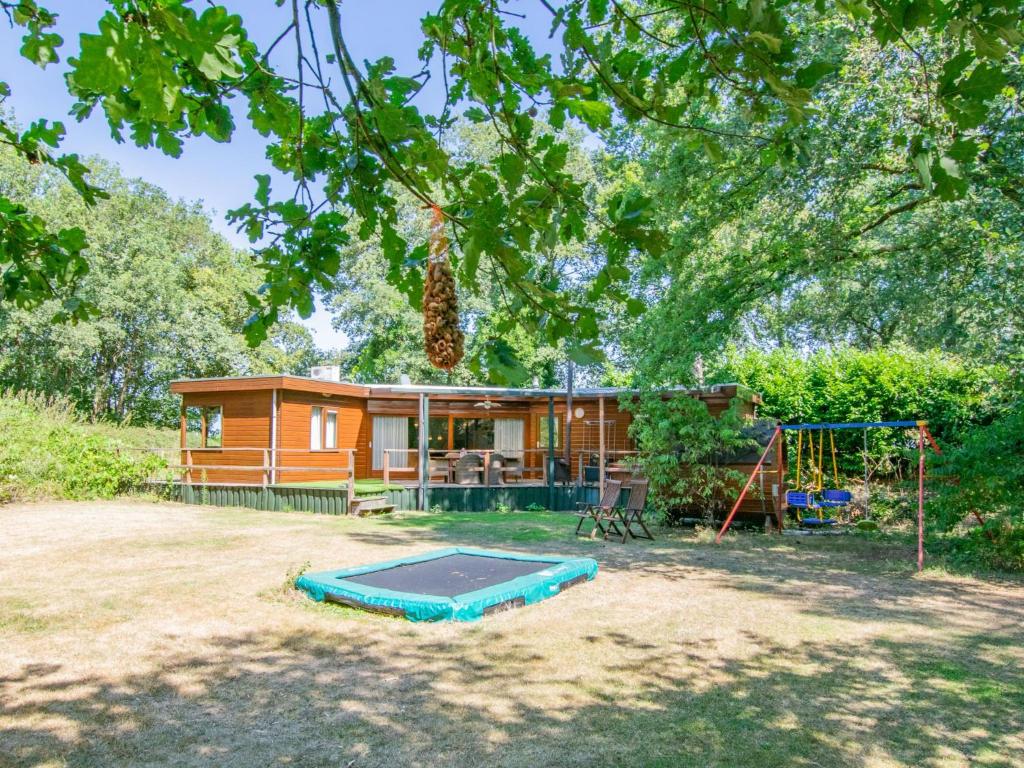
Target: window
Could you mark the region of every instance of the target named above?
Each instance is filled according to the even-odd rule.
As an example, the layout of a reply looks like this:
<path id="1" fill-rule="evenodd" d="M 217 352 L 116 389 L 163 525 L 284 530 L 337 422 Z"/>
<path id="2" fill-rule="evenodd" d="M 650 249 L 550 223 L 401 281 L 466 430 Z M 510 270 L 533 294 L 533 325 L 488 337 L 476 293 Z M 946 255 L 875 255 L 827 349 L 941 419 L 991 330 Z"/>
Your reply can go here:
<path id="1" fill-rule="evenodd" d="M 448 449 L 448 417 L 430 417 L 429 422 L 428 449 L 432 451 Z M 408 448 L 415 450 L 419 447 L 418 441 L 419 420 L 410 417 L 408 433 Z"/>
<path id="2" fill-rule="evenodd" d="M 407 451 L 410 432 L 410 423 L 414 420 L 407 417 L 374 416 L 372 427 L 372 468 L 376 470 L 383 468 L 385 450 L 389 453 L 389 467 L 394 468 L 405 468 L 409 466 L 409 455 Z"/>
<path id="3" fill-rule="evenodd" d="M 311 410 L 310 433 L 310 449 L 314 451 L 323 449 L 323 408 L 318 406 L 313 406 Z"/>
<path id="4" fill-rule="evenodd" d="M 185 408 L 186 435 L 185 448 L 222 448 L 222 406 L 216 405 L 214 406 L 190 406 Z"/>
<path id="5" fill-rule="evenodd" d="M 494 446 L 494 419 L 456 418 L 453 422 L 453 448 L 457 450 L 492 450 Z"/>
<path id="6" fill-rule="evenodd" d="M 536 428 L 537 442 L 536 447 L 541 448 L 547 448 L 549 444 L 548 441 L 548 413 L 537 415 L 537 430 Z M 554 421 L 554 447 L 560 447 L 560 438 L 561 432 L 560 417 L 556 415 Z"/>
<path id="7" fill-rule="evenodd" d="M 324 447 L 328 449 L 337 449 L 337 411 L 327 411 L 326 416 Z"/>

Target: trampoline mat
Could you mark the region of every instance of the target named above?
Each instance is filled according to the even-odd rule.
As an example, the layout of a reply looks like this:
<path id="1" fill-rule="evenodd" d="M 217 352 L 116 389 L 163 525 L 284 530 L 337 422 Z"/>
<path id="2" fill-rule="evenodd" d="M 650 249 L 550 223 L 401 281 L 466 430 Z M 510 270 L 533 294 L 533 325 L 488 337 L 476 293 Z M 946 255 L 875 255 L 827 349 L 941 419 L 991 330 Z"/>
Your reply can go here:
<path id="1" fill-rule="evenodd" d="M 446 597 L 453 597 L 489 587 L 552 567 L 552 562 L 510 559 L 481 555 L 453 554 L 420 562 L 404 564 L 385 569 L 344 577 L 346 581 L 388 590 Z"/>

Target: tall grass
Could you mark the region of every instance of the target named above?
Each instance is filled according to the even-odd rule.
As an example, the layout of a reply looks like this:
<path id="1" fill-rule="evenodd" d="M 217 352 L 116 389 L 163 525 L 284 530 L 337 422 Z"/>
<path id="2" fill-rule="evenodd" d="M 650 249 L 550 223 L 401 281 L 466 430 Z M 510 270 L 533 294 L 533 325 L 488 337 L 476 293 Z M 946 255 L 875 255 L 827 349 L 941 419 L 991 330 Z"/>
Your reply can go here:
<path id="1" fill-rule="evenodd" d="M 0 399 L 0 503 L 47 498 L 79 499 L 110 498 L 136 488 L 159 471 L 166 462 L 139 449 L 174 447 L 177 443 L 177 434 L 173 431 L 88 423 L 76 415 L 70 403 L 24 393 L 5 392 Z"/>

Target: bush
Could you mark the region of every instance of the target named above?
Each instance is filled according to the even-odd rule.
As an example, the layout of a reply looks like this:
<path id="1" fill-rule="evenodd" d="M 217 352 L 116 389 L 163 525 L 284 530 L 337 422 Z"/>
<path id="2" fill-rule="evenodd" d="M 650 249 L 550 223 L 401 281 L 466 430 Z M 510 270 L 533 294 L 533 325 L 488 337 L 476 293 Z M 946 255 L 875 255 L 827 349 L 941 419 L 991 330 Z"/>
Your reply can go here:
<path id="1" fill-rule="evenodd" d="M 724 466 L 730 454 L 750 449 L 754 441 L 743 433 L 745 426 L 737 400 L 717 418 L 709 413 L 706 403 L 694 397 L 665 397 L 657 390 L 621 404 L 635 413 L 629 432 L 639 448 L 635 461 L 642 475 L 650 479 L 650 504 L 667 524 L 681 516 L 694 515 L 711 520 L 727 499 L 732 498 L 744 479 L 741 474 Z"/>
<path id="2" fill-rule="evenodd" d="M 58 401 L 48 401 L 28 395 L 6 393 L 0 400 L 0 432 L 5 438 L 0 444 L 0 503 L 41 498 L 87 499 L 112 497 L 136 489 L 165 466 L 166 462 L 154 454 L 128 450 L 126 441 L 118 439 L 118 429 L 109 425 L 95 425 L 80 423 L 69 404 Z M 140 436 L 133 433 L 131 442 L 137 442 Z"/>
<path id="3" fill-rule="evenodd" d="M 1007 408 L 1005 414 L 991 424 L 968 432 L 959 446 L 949 447 L 935 460 L 934 475 L 944 481 L 938 486 L 936 522 L 943 531 L 950 531 L 976 509 L 985 518 L 997 518 L 1012 524 L 1024 523 L 1020 518 L 1021 500 L 1024 493 L 1024 402 L 1017 402 Z"/>
<path id="4" fill-rule="evenodd" d="M 937 547 L 940 551 L 944 551 L 953 563 L 971 567 L 982 567 L 994 570 L 1024 572 L 1024 519 L 1015 522 L 997 519 L 989 519 L 984 526 L 975 527 L 962 536 L 943 537 L 938 540 Z"/>
<path id="5" fill-rule="evenodd" d="M 929 522 L 942 533 L 940 544 L 956 562 L 1003 570 L 1024 570 L 1024 515 L 1021 511 L 1021 500 L 1024 495 L 1024 402 L 1018 401 L 1007 407 L 1003 415 L 988 425 L 968 432 L 959 446 L 949 448 L 935 461 L 934 476 L 937 486 L 930 508 L 934 509 Z M 965 519 L 970 520 L 976 511 L 986 522 L 958 536 Z"/>
<path id="6" fill-rule="evenodd" d="M 924 419 L 940 444 L 956 442 L 966 430 L 989 422 L 999 414 L 999 397 L 1008 379 L 1007 369 L 997 366 L 985 366 L 938 352 L 918 352 L 901 348 L 862 350 L 848 349 L 826 350 L 804 357 L 792 349 L 730 351 L 716 374 L 716 381 L 735 380 L 762 394 L 764 402 L 759 415 L 789 422 L 844 422 Z M 862 472 L 863 432 L 852 431 L 835 434 L 841 472 L 855 475 Z M 903 430 L 873 430 L 869 437 L 869 454 L 876 461 L 899 456 L 908 446 Z"/>

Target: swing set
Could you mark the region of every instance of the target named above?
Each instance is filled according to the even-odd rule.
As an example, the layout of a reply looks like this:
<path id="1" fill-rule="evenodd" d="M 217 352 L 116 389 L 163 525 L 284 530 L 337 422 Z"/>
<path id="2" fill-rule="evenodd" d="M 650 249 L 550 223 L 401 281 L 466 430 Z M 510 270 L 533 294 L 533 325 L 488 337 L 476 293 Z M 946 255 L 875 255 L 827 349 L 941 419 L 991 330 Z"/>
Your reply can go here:
<path id="1" fill-rule="evenodd" d="M 778 424 L 763 452 L 715 539 L 718 544 L 729 528 L 746 495 L 775 443 L 782 439 L 783 432 L 797 431 L 797 460 L 794 479 L 794 489 L 785 491 L 785 506 L 793 507 L 801 524 L 806 527 L 821 527 L 834 525 L 839 521 L 826 512 L 832 509 L 842 509 L 852 502 L 852 493 L 840 487 L 834 430 L 864 430 L 865 492 L 869 477 L 868 462 L 868 430 L 879 428 L 916 429 L 918 453 L 918 570 L 922 570 L 924 560 L 923 531 L 925 451 L 926 445 L 939 455 L 941 451 L 927 427 L 927 421 L 901 421 L 826 423 Z M 826 431 L 828 435 L 832 468 L 830 480 L 833 487 L 825 488 L 824 453 Z M 805 443 L 808 451 L 808 462 L 803 461 Z"/>
<path id="2" fill-rule="evenodd" d="M 824 510 L 847 507 L 852 501 L 852 492 L 840 488 L 837 457 L 833 428 L 828 427 L 833 486 L 829 488 L 824 488 L 824 429 L 822 429 L 817 442 L 817 456 L 815 456 L 815 430 L 798 427 L 797 456 L 795 479 L 796 490 L 786 491 L 786 505 L 795 508 L 798 520 L 803 526 L 812 527 L 834 525 L 839 520 L 824 513 L 816 516 L 804 514 L 801 510 Z M 804 437 L 805 431 L 807 436 L 806 442 L 808 446 L 808 478 L 804 482 L 803 461 Z"/>

